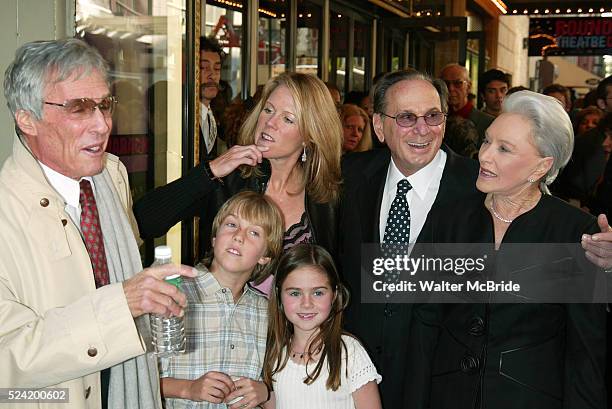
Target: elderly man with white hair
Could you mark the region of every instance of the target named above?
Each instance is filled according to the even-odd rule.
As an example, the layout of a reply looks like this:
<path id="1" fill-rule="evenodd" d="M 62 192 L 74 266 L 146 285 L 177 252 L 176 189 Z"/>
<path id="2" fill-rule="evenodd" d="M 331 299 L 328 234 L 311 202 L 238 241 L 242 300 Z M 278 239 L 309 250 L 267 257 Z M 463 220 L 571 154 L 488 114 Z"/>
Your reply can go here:
<path id="1" fill-rule="evenodd" d="M 20 47 L 5 74 L 4 93 L 15 122 L 16 136 L 13 143 L 13 151 L 0 172 L 0 315 L 0 336 L 1 388 L 65 388 L 64 394 L 47 395 L 65 399 L 54 403 L 34 402 L 28 407 L 61 408 L 161 408 L 156 360 L 147 353 L 143 338 L 148 329 L 147 313 L 182 315 L 186 295 L 161 279 L 172 274 L 196 275 L 192 268 L 169 265 L 143 269 L 131 221 L 131 200 L 126 170 L 118 158 L 105 152 L 112 126 L 112 114 L 117 101 L 110 93 L 105 62 L 98 52 L 78 39 L 29 42 Z"/>

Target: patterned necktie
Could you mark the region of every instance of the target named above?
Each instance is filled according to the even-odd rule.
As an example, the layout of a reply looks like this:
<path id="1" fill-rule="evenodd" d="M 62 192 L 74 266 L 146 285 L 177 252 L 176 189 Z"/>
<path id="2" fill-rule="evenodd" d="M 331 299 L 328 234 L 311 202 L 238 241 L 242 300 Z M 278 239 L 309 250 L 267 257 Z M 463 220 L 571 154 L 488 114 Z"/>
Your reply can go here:
<path id="1" fill-rule="evenodd" d="M 383 243 L 388 244 L 406 244 L 409 242 L 410 232 L 410 212 L 406 196 L 407 193 L 412 187 L 407 179 L 401 179 L 397 185 L 397 192 L 390 208 L 384 234 Z"/>
<path id="2" fill-rule="evenodd" d="M 208 138 L 206 142 L 206 148 L 208 153 L 210 153 L 214 146 L 217 133 L 217 127 L 215 119 L 211 109 L 209 109 L 207 113 L 208 131 Z"/>
<path id="3" fill-rule="evenodd" d="M 387 258 L 393 258 L 399 255 L 407 254 L 407 244 L 409 243 L 410 231 L 410 212 L 406 196 L 407 193 L 412 187 L 407 179 L 401 179 L 397 185 L 397 192 L 389 211 L 383 240 L 382 249 L 383 256 Z M 400 277 L 400 272 L 394 269 L 387 271 L 383 279 L 386 283 L 396 283 Z M 388 292 L 385 297 L 390 298 L 390 294 Z"/>
<path id="4" fill-rule="evenodd" d="M 81 216 L 80 225 L 85 245 L 91 260 L 96 288 L 109 284 L 109 274 L 102 234 L 96 202 L 90 182 L 84 179 L 80 181 L 80 194 Z"/>

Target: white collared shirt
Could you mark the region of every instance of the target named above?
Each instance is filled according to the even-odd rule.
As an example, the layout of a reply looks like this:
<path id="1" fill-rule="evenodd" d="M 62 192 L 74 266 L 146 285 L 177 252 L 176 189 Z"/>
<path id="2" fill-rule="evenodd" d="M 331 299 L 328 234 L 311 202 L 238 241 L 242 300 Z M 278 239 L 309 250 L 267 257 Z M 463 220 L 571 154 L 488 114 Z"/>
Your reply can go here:
<path id="1" fill-rule="evenodd" d="M 50 184 L 65 201 L 65 210 L 80 231 L 80 219 L 81 215 L 80 196 L 80 181 L 68 177 L 52 169 L 40 162 L 39 162 L 47 179 Z M 95 197 L 95 187 L 91 177 L 84 177 L 83 179 L 90 181 Z"/>
<path id="2" fill-rule="evenodd" d="M 214 146 L 217 134 L 217 130 L 216 121 L 212 112 L 209 107 L 204 104 L 205 103 L 200 102 L 200 127 L 204 142 L 205 142 L 206 152 L 210 153 Z"/>
<path id="3" fill-rule="evenodd" d="M 447 157 L 446 153 L 440 149 L 432 161 L 414 174 L 407 177 L 401 173 L 391 158 L 387 174 L 379 218 L 379 223 L 380 241 L 382 244 L 389 211 L 392 203 L 397 191 L 397 184 L 402 179 L 407 179 L 412 187 L 407 194 L 407 199 L 410 211 L 410 231 L 409 244 L 415 243 L 423 227 L 429 212 L 436 198 Z"/>

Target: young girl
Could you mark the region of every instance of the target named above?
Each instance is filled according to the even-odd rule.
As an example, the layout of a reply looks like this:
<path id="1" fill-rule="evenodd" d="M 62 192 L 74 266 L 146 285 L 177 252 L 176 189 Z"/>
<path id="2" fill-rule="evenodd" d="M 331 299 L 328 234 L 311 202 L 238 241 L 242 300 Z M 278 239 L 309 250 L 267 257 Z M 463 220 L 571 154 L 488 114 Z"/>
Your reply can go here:
<path id="1" fill-rule="evenodd" d="M 349 409 L 357 408 L 380 409 L 381 405 L 377 384 L 381 379 L 365 350 L 357 339 L 342 330 L 342 313 L 348 302 L 348 292 L 342 283 L 329 253 L 318 245 L 302 244 L 289 249 L 279 261 L 269 305 L 268 338 L 264 363 L 264 381 L 273 391 L 271 398 L 264 407 L 282 409 L 286 408 Z"/>

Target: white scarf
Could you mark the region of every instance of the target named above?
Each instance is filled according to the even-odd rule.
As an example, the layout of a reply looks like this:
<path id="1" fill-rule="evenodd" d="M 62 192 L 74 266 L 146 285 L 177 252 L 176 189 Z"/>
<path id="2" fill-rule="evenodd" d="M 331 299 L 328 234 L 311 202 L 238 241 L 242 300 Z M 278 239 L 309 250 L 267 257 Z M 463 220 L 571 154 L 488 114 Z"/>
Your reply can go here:
<path id="1" fill-rule="evenodd" d="M 96 190 L 96 201 L 99 211 L 100 222 L 103 235 L 111 283 L 122 282 L 143 270 L 138 246 L 123 206 L 115 189 L 110 175 L 106 169 L 102 173 L 93 177 Z M 135 408 L 148 409 L 161 409 L 158 367 L 156 357 L 150 353 L 146 353 L 112 367 L 110 375 L 109 396 L 108 405 L 110 409 L 131 409 Z M 144 339 L 147 345 L 150 346 L 150 332 L 148 316 L 144 315 L 134 320 L 140 334 Z"/>

